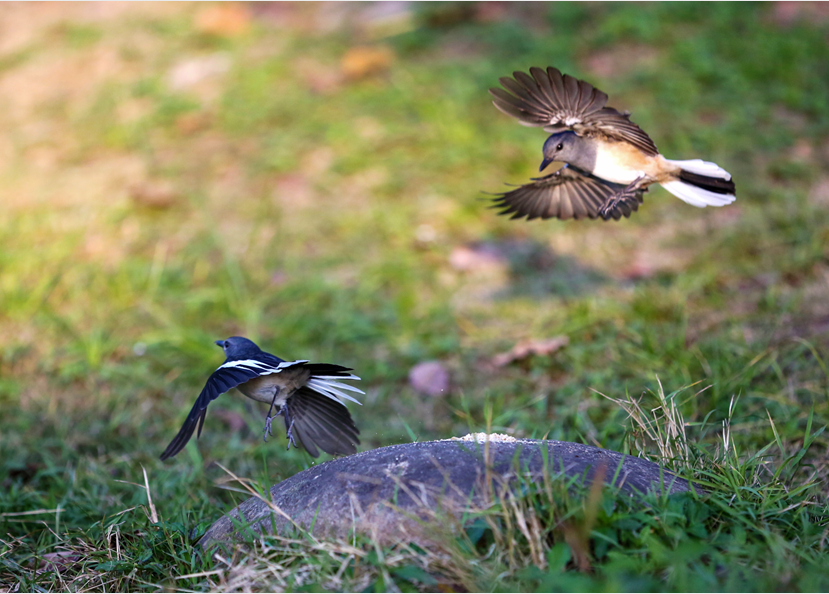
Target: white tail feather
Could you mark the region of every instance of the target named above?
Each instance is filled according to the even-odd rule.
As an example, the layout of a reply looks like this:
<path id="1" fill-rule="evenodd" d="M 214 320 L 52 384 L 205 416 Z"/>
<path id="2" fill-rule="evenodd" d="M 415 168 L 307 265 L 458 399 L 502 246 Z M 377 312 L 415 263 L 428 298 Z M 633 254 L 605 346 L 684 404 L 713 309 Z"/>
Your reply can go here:
<path id="1" fill-rule="evenodd" d="M 720 194 L 703 189 L 681 181 L 669 181 L 661 184 L 667 191 L 684 201 L 696 207 L 703 208 L 710 205 L 720 207 L 732 203 L 737 198 L 731 194 Z"/>
<path id="2" fill-rule="evenodd" d="M 360 377 L 353 374 L 348 375 L 328 376 L 321 375 L 317 375 L 311 376 L 316 379 L 327 380 L 332 380 L 338 382 L 341 380 L 361 380 Z M 339 384 L 343 387 L 360 393 L 364 393 L 359 389 L 353 386 L 346 384 Z"/>
<path id="3" fill-rule="evenodd" d="M 342 404 L 341 398 L 351 401 L 359 405 L 363 405 L 359 401 L 342 391 L 340 389 L 349 389 L 364 395 L 364 392 L 352 386 L 333 381 L 324 380 L 317 376 L 312 376 L 308 381 L 306 385 L 320 393 Z"/>
<path id="4" fill-rule="evenodd" d="M 689 172 L 710 177 L 713 177 L 727 180 L 731 180 L 731 175 L 726 171 L 714 163 L 704 161 L 700 159 L 686 160 L 670 160 L 666 159 L 667 162 Z"/>

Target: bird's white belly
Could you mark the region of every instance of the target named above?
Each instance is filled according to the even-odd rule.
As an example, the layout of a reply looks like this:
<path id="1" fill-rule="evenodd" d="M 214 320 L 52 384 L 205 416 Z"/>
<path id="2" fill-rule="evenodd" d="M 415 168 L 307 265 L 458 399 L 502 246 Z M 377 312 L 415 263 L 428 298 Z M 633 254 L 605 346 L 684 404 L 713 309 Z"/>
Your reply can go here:
<path id="1" fill-rule="evenodd" d="M 623 161 L 627 155 L 627 151 L 622 152 L 616 151 L 608 151 L 603 145 L 597 150 L 595 168 L 594 166 L 593 175 L 608 181 L 615 183 L 627 185 L 639 178 L 645 176 L 645 172 L 639 169 L 626 165 Z"/>
<path id="2" fill-rule="evenodd" d="M 272 403 L 277 388 L 281 387 L 277 374 L 262 376 L 255 378 L 237 386 L 240 392 L 249 398 L 261 402 Z M 279 404 L 284 401 L 288 394 L 280 394 L 276 404 Z"/>

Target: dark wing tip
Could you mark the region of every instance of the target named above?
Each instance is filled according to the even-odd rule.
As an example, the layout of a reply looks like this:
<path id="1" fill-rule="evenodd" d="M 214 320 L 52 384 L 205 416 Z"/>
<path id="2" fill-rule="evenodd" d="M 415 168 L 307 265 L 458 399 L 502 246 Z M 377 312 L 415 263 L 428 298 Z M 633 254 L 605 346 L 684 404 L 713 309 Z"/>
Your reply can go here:
<path id="1" fill-rule="evenodd" d="M 600 208 L 615 190 L 611 185 L 570 167 L 564 167 L 544 177 L 534 178 L 532 182 L 498 195 L 492 200 L 493 208 L 499 209 L 498 214 L 509 215 L 511 219 L 550 219 L 569 220 L 594 219 L 598 217 Z"/>
<path id="2" fill-rule="evenodd" d="M 200 408 L 198 400 L 185 420 L 180 430 L 160 456 L 160 460 L 164 461 L 175 456 L 182 451 L 191 438 L 197 426 L 199 427 L 199 436 L 206 416 L 206 408 Z"/>

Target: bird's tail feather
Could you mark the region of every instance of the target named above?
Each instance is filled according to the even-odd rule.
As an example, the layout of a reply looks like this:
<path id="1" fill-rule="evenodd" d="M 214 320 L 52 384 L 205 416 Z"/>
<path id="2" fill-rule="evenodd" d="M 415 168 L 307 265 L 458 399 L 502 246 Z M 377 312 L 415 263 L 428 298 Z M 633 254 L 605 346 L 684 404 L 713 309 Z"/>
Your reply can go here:
<path id="1" fill-rule="evenodd" d="M 340 397 L 360 405 L 362 404 L 353 397 L 345 393 L 343 390 L 364 394 L 362 390 L 350 385 L 335 381 L 335 377 L 338 379 L 360 379 L 356 376 L 351 375 L 347 377 L 335 376 L 313 376 L 307 381 L 306 386 L 321 394 L 342 404 Z"/>
<path id="2" fill-rule="evenodd" d="M 694 206 L 702 208 L 706 206 L 723 206 L 731 203 L 736 199 L 735 192 L 735 186 L 730 174 L 714 163 L 695 159 L 682 161 L 666 160 L 671 164 L 681 168 L 677 180 L 665 182 L 661 184 L 665 189 L 682 200 Z"/>

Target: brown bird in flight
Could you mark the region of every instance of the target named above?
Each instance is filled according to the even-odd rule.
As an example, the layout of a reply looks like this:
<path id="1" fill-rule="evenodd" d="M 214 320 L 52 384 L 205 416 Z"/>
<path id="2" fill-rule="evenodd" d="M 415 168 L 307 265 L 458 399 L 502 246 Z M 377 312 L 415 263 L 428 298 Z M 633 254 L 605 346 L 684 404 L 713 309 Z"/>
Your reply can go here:
<path id="1" fill-rule="evenodd" d="M 529 73 L 513 72 L 513 78 L 503 77 L 498 80 L 504 88 L 490 88 L 494 106 L 504 113 L 518 119 L 522 125 L 541 128 L 551 134 L 544 143 L 540 172 L 554 161 L 566 163 L 560 170 L 497 196 L 495 203 L 501 214 L 511 214 L 513 218 L 605 219 L 627 217 L 638 208 L 649 186 L 657 182 L 681 200 L 698 207 L 727 205 L 735 200 L 735 186 L 730 174 L 715 164 L 698 159 L 678 161 L 663 157 L 650 137 L 630 119 L 629 114 L 606 106 L 608 96 L 588 83 L 565 74 L 550 66 L 545 70 L 533 66 Z"/>

